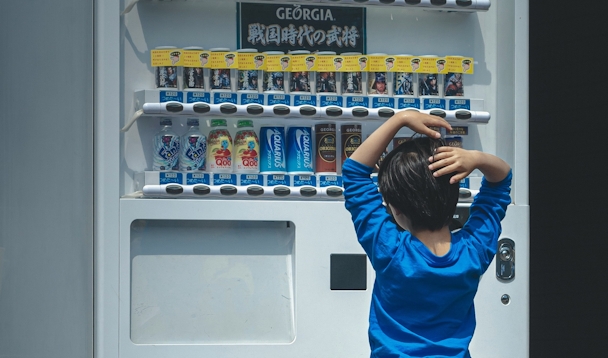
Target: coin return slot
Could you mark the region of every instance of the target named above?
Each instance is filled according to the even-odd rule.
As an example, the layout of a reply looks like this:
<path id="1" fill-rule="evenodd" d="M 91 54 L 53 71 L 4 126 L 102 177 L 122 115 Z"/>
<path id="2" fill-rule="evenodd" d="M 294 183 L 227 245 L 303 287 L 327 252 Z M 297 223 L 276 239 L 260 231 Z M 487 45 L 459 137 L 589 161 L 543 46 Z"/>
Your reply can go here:
<path id="1" fill-rule="evenodd" d="M 278 186 L 273 189 L 273 193 L 277 196 L 286 196 L 290 194 L 291 192 L 291 190 L 287 187 L 282 186 Z"/>
<path id="2" fill-rule="evenodd" d="M 237 188 L 233 186 L 224 186 L 220 188 L 220 193 L 227 196 L 234 195 L 237 193 Z"/>
<path id="3" fill-rule="evenodd" d="M 264 193 L 264 189 L 262 187 L 258 186 L 249 186 L 247 189 L 247 194 L 253 196 L 258 196 L 263 194 Z"/>
<path id="4" fill-rule="evenodd" d="M 253 115 L 255 115 L 262 114 L 264 111 L 263 107 L 259 105 L 250 105 L 248 106 L 247 107 L 247 113 Z"/>
<path id="5" fill-rule="evenodd" d="M 233 114 L 237 112 L 237 107 L 231 104 L 224 104 L 220 106 L 220 112 L 224 114 Z"/>
<path id="6" fill-rule="evenodd" d="M 461 188 L 460 190 L 459 188 L 459 198 L 462 199 L 466 199 L 471 197 L 472 195 L 470 190 L 465 189 Z"/>
<path id="7" fill-rule="evenodd" d="M 205 185 L 195 185 L 193 188 L 193 193 L 197 195 L 206 195 L 210 193 L 211 191 L 210 187 Z"/>
<path id="8" fill-rule="evenodd" d="M 203 114 L 209 112 L 211 108 L 208 104 L 202 103 L 195 103 L 193 106 L 193 111 L 196 113 Z"/>

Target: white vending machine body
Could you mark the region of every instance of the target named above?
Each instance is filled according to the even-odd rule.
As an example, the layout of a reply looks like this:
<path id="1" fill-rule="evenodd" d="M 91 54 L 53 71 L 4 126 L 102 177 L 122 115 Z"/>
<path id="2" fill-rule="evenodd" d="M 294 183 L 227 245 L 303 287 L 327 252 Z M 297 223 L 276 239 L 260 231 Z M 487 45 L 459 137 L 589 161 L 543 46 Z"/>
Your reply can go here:
<path id="1" fill-rule="evenodd" d="M 150 62 L 150 51 L 160 46 L 201 46 L 207 49 L 221 47 L 237 50 L 237 1 L 135 1 L 128 5 L 115 0 L 96 3 L 95 32 L 95 335 L 95 356 L 123 358 L 188 357 L 368 357 L 370 353 L 367 335 L 369 309 L 374 273 L 356 238 L 350 216 L 341 197 L 329 197 L 326 189 L 317 199 L 288 186 L 290 194 L 267 191 L 257 199 L 238 188 L 211 187 L 209 197 L 198 198 L 192 186 L 175 186 L 176 196 L 146 196 L 142 190 L 152 167 L 152 140 L 162 116 L 172 116 L 175 132 L 185 133 L 187 114 L 143 113 L 147 100 L 140 94 L 154 88 L 154 72 Z M 373 0 L 364 5 L 350 1 L 332 2 L 291 1 L 286 6 L 315 3 L 321 6 L 365 6 L 367 52 L 463 55 L 475 58 L 475 73 L 467 78 L 467 95 L 479 108 L 473 109 L 490 115 L 483 122 L 464 121 L 463 147 L 497 154 L 513 167 L 512 203 L 508 209 L 501 236 L 517 266 L 507 279 L 499 279 L 496 259 L 482 278 L 475 301 L 477 326 L 470 349 L 474 357 L 527 357 L 529 344 L 529 241 L 528 162 L 527 1 L 473 2 L 481 8 L 463 12 L 453 0 L 442 8 L 424 0 L 415 7 L 398 0 L 389 6 Z M 352 116 L 345 120 L 329 118 L 327 109 L 315 117 L 252 116 L 256 132 L 263 125 L 309 125 L 317 123 L 360 123 L 364 139 L 383 122 L 382 116 L 360 121 Z M 193 106 L 190 114 L 199 118 L 203 129 L 208 132 L 210 119 L 226 118 L 234 136 L 237 117 L 221 113 L 221 107 L 212 107 L 213 115 L 197 114 Z M 470 190 L 479 189 L 480 173 L 474 171 L 469 179 Z M 351 270 L 355 279 L 345 282 L 345 271 Z M 151 192 L 166 193 L 166 187 L 154 186 Z M 458 205 L 466 211 L 467 201 Z M 154 103 L 145 108 L 161 108 Z"/>

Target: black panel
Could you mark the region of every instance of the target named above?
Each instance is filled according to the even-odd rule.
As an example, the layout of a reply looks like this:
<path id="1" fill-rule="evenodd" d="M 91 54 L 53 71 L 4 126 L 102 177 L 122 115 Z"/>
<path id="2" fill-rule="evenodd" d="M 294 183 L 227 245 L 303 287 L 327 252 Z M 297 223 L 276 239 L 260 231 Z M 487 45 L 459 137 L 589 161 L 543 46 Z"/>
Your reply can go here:
<path id="1" fill-rule="evenodd" d="M 330 254 L 330 290 L 367 290 L 367 258 L 365 254 Z"/>

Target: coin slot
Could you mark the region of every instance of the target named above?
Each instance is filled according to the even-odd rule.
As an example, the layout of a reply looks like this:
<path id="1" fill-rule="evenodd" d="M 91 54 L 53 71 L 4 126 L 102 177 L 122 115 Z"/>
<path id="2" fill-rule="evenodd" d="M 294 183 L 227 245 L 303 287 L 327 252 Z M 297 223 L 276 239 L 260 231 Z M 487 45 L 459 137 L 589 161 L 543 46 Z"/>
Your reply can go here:
<path id="1" fill-rule="evenodd" d="M 258 115 L 263 113 L 264 111 L 263 107 L 259 105 L 250 105 L 248 106 L 247 107 L 247 113 L 253 115 Z"/>
<path id="2" fill-rule="evenodd" d="M 455 116 L 457 119 L 462 120 L 466 120 L 471 118 L 472 116 L 472 114 L 470 112 L 461 110 L 460 111 L 456 111 Z"/>
<path id="3" fill-rule="evenodd" d="M 199 113 L 201 114 L 209 112 L 211 108 L 210 107 L 208 104 L 202 103 L 196 103 L 194 104 L 193 105 L 193 110 L 195 113 Z"/>
<path id="4" fill-rule="evenodd" d="M 193 188 L 193 193 L 197 195 L 206 195 L 210 193 L 211 191 L 210 187 L 206 185 L 195 185 Z"/>
<path id="5" fill-rule="evenodd" d="M 224 114 L 233 114 L 237 112 L 237 108 L 235 105 L 229 104 L 222 104 L 220 107 L 220 112 Z"/>
<path id="6" fill-rule="evenodd" d="M 167 185 L 165 190 L 167 194 L 176 195 L 183 193 L 183 187 L 179 185 Z"/>
<path id="7" fill-rule="evenodd" d="M 248 194 L 252 196 L 258 196 L 263 194 L 264 192 L 264 188 L 259 186 L 251 186 L 247 187 L 247 194 Z"/>
<path id="8" fill-rule="evenodd" d="M 168 112 L 176 113 L 177 112 L 181 112 L 183 109 L 183 105 L 179 103 L 166 103 L 165 107 Z"/>
<path id="9" fill-rule="evenodd" d="M 220 193 L 227 196 L 234 195 L 237 193 L 237 188 L 233 186 L 222 186 L 220 189 Z"/>
<path id="10" fill-rule="evenodd" d="M 281 196 L 281 197 L 289 195 L 291 192 L 291 190 L 287 187 L 282 186 L 278 186 L 273 189 L 273 193 L 277 196 Z"/>

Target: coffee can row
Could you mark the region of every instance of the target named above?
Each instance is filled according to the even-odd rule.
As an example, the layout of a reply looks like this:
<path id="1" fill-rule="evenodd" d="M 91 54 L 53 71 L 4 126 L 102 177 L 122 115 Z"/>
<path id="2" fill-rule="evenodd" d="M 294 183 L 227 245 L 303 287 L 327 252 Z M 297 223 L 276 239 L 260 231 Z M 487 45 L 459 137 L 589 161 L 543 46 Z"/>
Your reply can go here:
<path id="1" fill-rule="evenodd" d="M 284 126 L 261 126 L 260 131 L 260 172 L 268 174 L 300 174 L 304 175 L 319 174 L 337 174 L 337 148 L 336 125 L 332 123 L 319 123 L 314 126 L 314 143 L 313 140 L 312 127 L 304 126 L 293 126 L 288 128 L 286 134 Z M 343 162 L 358 148 L 362 141 L 360 124 L 342 124 L 341 129 L 341 158 Z"/>

